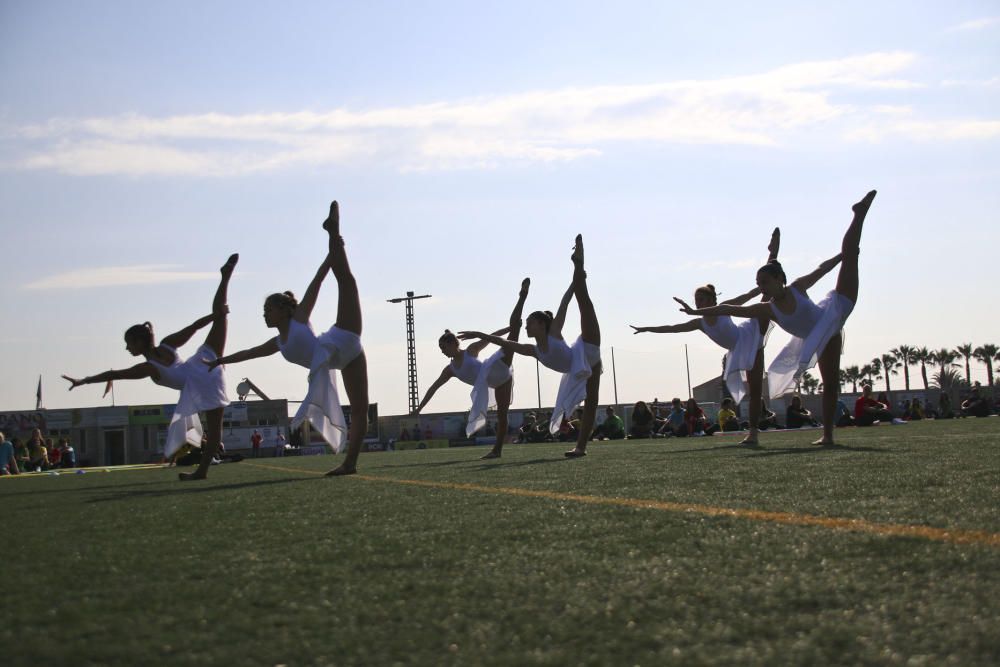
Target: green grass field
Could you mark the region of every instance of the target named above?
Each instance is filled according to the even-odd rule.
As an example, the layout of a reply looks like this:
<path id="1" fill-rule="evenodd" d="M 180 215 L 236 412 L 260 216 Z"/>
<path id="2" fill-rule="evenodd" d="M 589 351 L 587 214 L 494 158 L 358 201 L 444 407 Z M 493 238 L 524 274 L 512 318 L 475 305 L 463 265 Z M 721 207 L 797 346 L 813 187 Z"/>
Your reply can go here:
<path id="1" fill-rule="evenodd" d="M 174 664 L 275 665 L 505 664 L 598 665 L 796 664 L 996 665 L 1000 655 L 1000 418 L 837 431 L 843 447 L 823 450 L 809 445 L 816 432 L 764 434 L 764 449 L 742 450 L 728 437 L 593 443 L 587 459 L 565 460 L 559 445 L 511 445 L 500 461 L 478 461 L 485 447 L 362 455 L 360 476 L 334 480 L 320 475 L 338 460 L 330 456 L 261 460 L 214 467 L 207 482 L 180 484 L 174 470 L 134 470 L 0 479 L 0 495 L 9 520 L 1 553 L 5 567 L 3 661 L 5 665 Z M 857 519 L 848 530 L 827 519 Z M 730 517 L 713 508 L 739 510 Z"/>

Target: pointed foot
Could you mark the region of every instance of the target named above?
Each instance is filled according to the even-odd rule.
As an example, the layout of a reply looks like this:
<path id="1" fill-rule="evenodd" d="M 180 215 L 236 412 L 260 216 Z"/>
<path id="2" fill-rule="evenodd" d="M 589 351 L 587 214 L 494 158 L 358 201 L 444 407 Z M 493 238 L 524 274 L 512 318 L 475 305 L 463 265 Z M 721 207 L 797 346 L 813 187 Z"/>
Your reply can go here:
<path id="1" fill-rule="evenodd" d="M 481 457 L 480 456 L 480 460 L 484 460 L 497 459 L 501 458 L 501 452 L 495 450 L 491 450 L 491 451 Z"/>
<path id="2" fill-rule="evenodd" d="M 207 474 L 203 473 L 195 472 L 183 472 L 178 475 L 180 481 L 189 481 L 202 480 L 207 479 Z"/>
<path id="3" fill-rule="evenodd" d="M 870 207 L 877 193 L 877 190 L 873 190 L 868 193 L 858 202 L 852 206 L 852 211 L 857 215 L 864 216 Z"/>
<path id="4" fill-rule="evenodd" d="M 356 466 L 352 465 L 349 466 L 345 463 L 326 473 L 325 476 L 332 477 L 356 474 L 357 470 Z"/>
<path id="5" fill-rule="evenodd" d="M 331 203 L 328 217 L 321 226 L 333 236 L 339 236 L 339 207 L 338 202 L 335 200 Z"/>
<path id="6" fill-rule="evenodd" d="M 587 454 L 586 450 L 582 450 L 578 448 L 574 448 L 574 449 L 564 452 L 564 456 L 568 458 L 578 458 L 585 457 Z"/>
<path id="7" fill-rule="evenodd" d="M 222 275 L 227 278 L 231 276 L 239 259 L 239 253 L 234 253 L 227 259 L 226 263 L 219 269 Z"/>

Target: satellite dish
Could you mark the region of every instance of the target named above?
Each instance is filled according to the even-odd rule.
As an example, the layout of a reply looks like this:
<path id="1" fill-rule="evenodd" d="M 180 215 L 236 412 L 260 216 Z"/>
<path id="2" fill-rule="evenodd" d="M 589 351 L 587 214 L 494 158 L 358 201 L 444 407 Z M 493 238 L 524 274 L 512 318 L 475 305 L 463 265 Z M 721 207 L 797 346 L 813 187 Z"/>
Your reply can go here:
<path id="1" fill-rule="evenodd" d="M 236 391 L 241 401 L 249 394 L 251 390 L 250 385 L 246 380 L 242 380 L 237 386 Z"/>

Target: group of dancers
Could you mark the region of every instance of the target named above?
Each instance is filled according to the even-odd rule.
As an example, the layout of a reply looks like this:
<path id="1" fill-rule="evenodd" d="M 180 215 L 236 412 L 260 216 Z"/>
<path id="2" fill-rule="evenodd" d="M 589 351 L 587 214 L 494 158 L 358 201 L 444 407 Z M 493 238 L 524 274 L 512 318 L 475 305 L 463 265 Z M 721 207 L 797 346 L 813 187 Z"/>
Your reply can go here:
<path id="1" fill-rule="evenodd" d="M 335 200 L 323 225 L 328 234 L 328 253 L 299 302 L 291 292 L 272 293 L 264 302 L 264 323 L 279 334 L 258 346 L 225 356 L 228 286 L 239 257 L 234 253 L 221 268 L 221 279 L 212 304 L 212 312 L 157 343 L 150 322 L 130 327 L 124 334 L 127 351 L 146 360 L 128 369 L 113 370 L 80 379 L 64 376 L 73 388 L 85 384 L 144 378 L 181 391 L 167 434 L 165 454 L 169 457 L 187 442 L 203 448 L 198 469 L 179 475 L 182 480 L 204 479 L 221 443 L 223 411 L 227 403 L 223 365 L 281 353 L 290 362 L 309 369 L 307 393 L 290 425 L 296 429 L 307 420 L 337 453 L 347 447 L 345 461 L 326 474 L 334 476 L 354 474 L 367 426 L 368 398 L 367 363 L 361 340 L 362 314 L 356 281 L 350 269 L 340 228 L 339 206 Z M 634 328 L 635 332 L 669 333 L 701 330 L 727 351 L 724 376 L 735 402 L 750 394 L 749 432 L 742 444 L 757 447 L 766 340 L 774 323 L 789 332 L 793 338 L 768 366 L 770 397 L 782 396 L 817 360 L 824 385 L 824 433 L 817 445 L 833 445 L 833 417 L 836 405 L 842 329 L 858 298 L 858 259 L 863 223 L 876 193 L 872 191 L 853 207 L 853 219 L 843 239 L 841 253 L 789 284 L 777 258 L 781 232 L 772 233 L 768 261 L 757 272 L 755 289 L 718 304 L 714 286 L 706 285 L 695 291 L 695 309 L 678 298 L 682 311 L 698 317 L 680 325 Z M 472 387 L 467 437 L 485 426 L 487 411 L 495 404 L 497 412 L 496 442 L 484 459 L 499 458 L 506 438 L 513 383 L 511 369 L 515 354 L 529 356 L 562 375 L 549 427 L 556 434 L 565 416 L 572 415 L 582 400 L 584 407 L 576 446 L 564 454 L 571 459 L 586 456 L 589 437 L 594 428 L 602 368 L 600 327 L 587 286 L 582 235 L 577 235 L 571 256 L 573 278 L 556 311 L 533 311 L 523 325 L 533 344 L 519 342 L 523 311 L 531 281 L 525 277 L 507 326 L 490 334 L 478 331 L 447 332 L 439 338 L 440 351 L 451 360 L 415 409 L 419 413 L 441 386 L 455 376 Z M 317 336 L 309 319 L 328 271 L 338 283 L 337 320 L 329 330 Z M 839 263 L 837 287 L 816 304 L 805 292 Z M 570 302 L 575 298 L 580 316 L 580 336 L 569 346 L 562 333 Z M 210 325 L 205 341 L 193 356 L 183 361 L 176 351 L 200 329 Z M 341 408 L 334 372 L 340 370 L 352 416 L 349 430 Z M 478 355 L 491 343 L 500 349 L 483 362 Z M 207 433 L 203 432 L 199 412 L 206 413 Z M 744 305 L 759 295 L 760 303 Z M 463 349 L 460 341 L 474 341 Z M 731 318 L 745 318 L 739 325 Z"/>

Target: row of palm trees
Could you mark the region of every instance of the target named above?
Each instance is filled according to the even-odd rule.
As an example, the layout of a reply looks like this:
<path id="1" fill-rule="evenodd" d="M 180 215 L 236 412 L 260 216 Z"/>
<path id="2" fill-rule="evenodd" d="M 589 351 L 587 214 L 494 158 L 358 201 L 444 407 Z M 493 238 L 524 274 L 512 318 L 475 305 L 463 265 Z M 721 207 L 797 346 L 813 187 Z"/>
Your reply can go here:
<path id="1" fill-rule="evenodd" d="M 955 349 L 943 348 L 934 351 L 927 348 L 902 345 L 874 358 L 868 364 L 843 367 L 840 372 L 840 387 L 850 384 L 855 394 L 859 383 L 867 382 L 873 385 L 875 381 L 884 379 L 886 392 L 891 391 L 891 376 L 900 374 L 898 369 L 902 368 L 905 390 L 910 391 L 910 367 L 919 365 L 922 382 L 925 391 L 932 385 L 944 389 L 962 384 L 959 360 L 964 360 L 964 384 L 971 386 L 971 360 L 975 359 L 986 367 L 989 388 L 994 386 L 993 362 L 1000 364 L 1000 347 L 994 344 L 986 344 L 975 347 L 970 343 L 958 345 Z M 806 372 L 800 382 L 800 388 L 807 393 L 814 393 L 821 388 L 820 381 Z M 938 367 L 938 371 L 929 381 L 927 365 Z"/>

